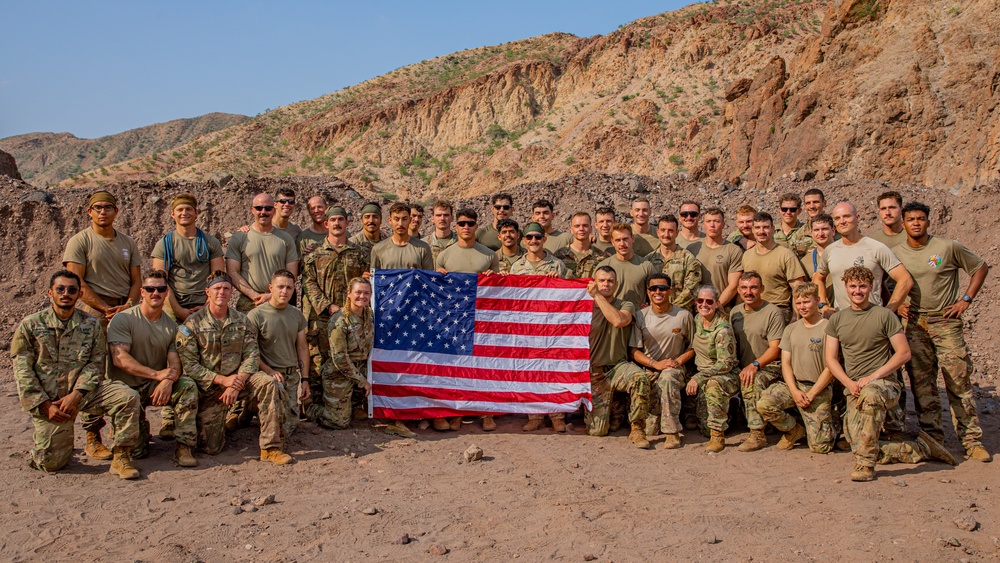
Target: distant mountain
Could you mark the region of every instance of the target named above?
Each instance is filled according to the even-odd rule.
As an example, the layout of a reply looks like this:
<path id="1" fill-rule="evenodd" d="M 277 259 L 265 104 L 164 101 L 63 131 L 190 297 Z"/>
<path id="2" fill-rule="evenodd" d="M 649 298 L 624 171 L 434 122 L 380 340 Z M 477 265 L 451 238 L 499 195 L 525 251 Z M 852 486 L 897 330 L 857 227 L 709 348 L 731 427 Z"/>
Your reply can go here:
<path id="1" fill-rule="evenodd" d="M 1000 179 L 1000 13 L 994 0 L 715 0 L 632 22 L 607 35 L 583 38 L 557 33 L 491 47 L 481 47 L 417 63 L 323 97 L 275 109 L 240 124 L 194 139 L 181 147 L 80 174 L 63 185 L 86 185 L 134 180 L 204 180 L 220 173 L 261 176 L 338 176 L 352 185 L 413 200 L 480 195 L 526 182 L 541 182 L 586 171 L 612 174 L 629 173 L 658 177 L 684 171 L 696 179 L 713 178 L 750 188 L 766 188 L 783 176 L 805 179 L 867 179 L 934 186 L 959 192 Z M 18 156 L 22 172 L 32 169 Z"/>
<path id="2" fill-rule="evenodd" d="M 94 170 L 97 176 L 101 176 L 101 168 L 138 157 L 163 152 L 167 152 L 200 136 L 244 122 L 249 117 L 241 115 L 221 113 L 211 113 L 199 117 L 169 121 L 95 139 L 80 139 L 69 133 L 31 133 L 0 139 L 0 146 L 16 158 L 18 167 L 24 179 L 35 185 L 55 184 L 87 170 Z"/>

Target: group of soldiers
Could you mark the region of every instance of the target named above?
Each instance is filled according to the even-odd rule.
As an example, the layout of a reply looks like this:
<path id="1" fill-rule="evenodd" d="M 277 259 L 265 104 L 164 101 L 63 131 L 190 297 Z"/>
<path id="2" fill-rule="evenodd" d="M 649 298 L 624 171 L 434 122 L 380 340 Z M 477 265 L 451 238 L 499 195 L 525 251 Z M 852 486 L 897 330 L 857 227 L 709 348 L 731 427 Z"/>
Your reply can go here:
<path id="1" fill-rule="evenodd" d="M 587 288 L 594 301 L 590 342 L 592 408 L 584 414 L 588 434 L 600 437 L 628 422 L 635 446 L 650 449 L 649 437 L 663 433 L 665 449 L 682 447 L 684 430 L 701 430 L 709 451 L 722 452 L 732 414 L 742 414 L 751 432 L 737 449 L 750 452 L 767 446 L 766 426 L 783 433 L 776 447 L 789 450 L 802 440 L 817 454 L 840 448 L 855 452 L 854 481 L 873 480 L 875 464 L 933 459 L 956 464 L 943 442 L 937 372 L 942 373 L 956 433 L 971 460 L 987 461 L 971 383 L 972 365 L 960 318 L 985 281 L 989 267 L 963 244 L 929 234 L 930 209 L 890 191 L 877 197 L 881 228 L 866 236 L 859 231 L 859 211 L 850 201 L 839 202 L 827 215 L 825 195 L 818 189 L 779 198 L 780 220 L 746 205 L 735 210 L 736 229 L 727 234 L 725 211 L 689 200 L 653 221 L 649 199 L 632 200 L 627 224 L 609 207 L 571 215 L 569 233 L 555 229 L 556 207 L 544 198 L 533 203 L 528 224 L 515 222 L 512 196 L 500 192 L 491 198 L 492 221 L 480 221 L 477 211 L 439 200 L 429 207 L 398 202 L 388 208 L 389 233 L 382 230 L 383 208 L 371 201 L 360 210 L 361 229 L 350 237 L 351 213 L 317 195 L 307 201 L 311 226 L 302 229 L 290 221 L 297 205 L 292 189 L 253 197 L 253 222 L 232 235 L 225 252 L 217 239 L 197 228 L 198 203 L 192 194 L 180 194 L 170 202 L 175 228 L 155 244 L 151 270 L 142 275 L 136 242 L 112 226 L 118 210 L 113 194 L 97 191 L 87 203 L 92 225 L 69 240 L 61 269 L 50 278 L 50 307 L 23 320 L 10 345 L 20 397 L 36 428 L 30 464 L 46 472 L 61 469 L 72 455 L 74 415 L 81 411 L 88 457 L 112 460 L 111 471 L 126 479 L 139 476 L 131 460 L 147 454 L 150 435 L 144 407 L 163 407 L 160 437 L 176 440 L 175 461 L 185 467 L 197 465 L 196 449 L 212 456 L 223 449 L 227 434 L 259 418 L 261 461 L 291 463 L 286 444 L 301 417 L 335 430 L 366 416 L 367 362 L 375 338 L 368 277 L 373 269 L 407 269 L 591 279 Z M 921 430 L 915 439 L 903 440 L 906 368 Z M 529 415 L 524 431 L 540 431 L 548 418 L 555 432 L 566 432 L 565 413 Z M 419 421 L 420 429 L 458 431 L 462 417 Z M 403 420 L 387 420 L 382 427 L 389 434 L 417 437 Z M 101 442 L 105 416 L 112 420 L 112 451 Z M 419 238 L 427 210 L 434 230 Z M 494 416 L 482 416 L 482 429 L 496 430 Z M 960 289 L 960 271 L 971 276 L 967 289 Z"/>

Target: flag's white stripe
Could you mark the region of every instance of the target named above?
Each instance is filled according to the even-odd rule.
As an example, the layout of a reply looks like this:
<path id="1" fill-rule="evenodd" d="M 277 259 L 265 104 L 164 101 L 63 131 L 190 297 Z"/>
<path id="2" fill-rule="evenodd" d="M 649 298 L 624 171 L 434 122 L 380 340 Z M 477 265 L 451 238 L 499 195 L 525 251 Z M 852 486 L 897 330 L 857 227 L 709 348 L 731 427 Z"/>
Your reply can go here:
<path id="1" fill-rule="evenodd" d="M 480 286 L 478 286 L 477 291 L 477 297 L 487 298 L 529 300 L 560 301 L 569 301 L 592 300 L 585 288 L 557 288 Z"/>
<path id="2" fill-rule="evenodd" d="M 501 311 L 476 309 L 475 314 L 475 320 L 480 321 L 525 323 L 530 324 L 559 325 L 584 324 L 590 327 L 592 314 L 590 311 L 585 312 L 569 313 L 527 312 Z"/>
<path id="3" fill-rule="evenodd" d="M 375 348 L 370 357 L 374 361 L 397 362 L 446 366 L 500 370 L 540 371 L 563 372 L 589 372 L 590 365 L 588 360 L 525 359 L 463 356 L 433 353 L 389 350 Z"/>
<path id="4" fill-rule="evenodd" d="M 589 380 L 584 383 L 556 383 L 513 381 L 506 381 L 430 376 L 419 374 L 409 374 L 374 372 L 372 376 L 372 382 L 379 385 L 429 387 L 437 389 L 468 390 L 472 391 L 550 394 L 567 392 L 580 394 L 585 393 L 590 393 L 591 389 Z"/>
<path id="5" fill-rule="evenodd" d="M 475 345 L 501 346 L 531 348 L 572 348 L 589 349 L 589 336 L 535 336 L 504 334 L 495 334 L 476 332 L 474 339 Z"/>
<path id="6" fill-rule="evenodd" d="M 456 401 L 432 399 L 421 397 L 387 397 L 373 394 L 372 399 L 373 407 L 377 408 L 404 409 L 416 409 L 443 408 L 468 411 L 491 412 L 501 414 L 544 414 L 556 412 L 574 412 L 581 405 L 590 410 L 590 401 L 585 398 L 581 398 L 570 403 L 537 402 L 529 403 L 496 402 L 482 401 Z"/>

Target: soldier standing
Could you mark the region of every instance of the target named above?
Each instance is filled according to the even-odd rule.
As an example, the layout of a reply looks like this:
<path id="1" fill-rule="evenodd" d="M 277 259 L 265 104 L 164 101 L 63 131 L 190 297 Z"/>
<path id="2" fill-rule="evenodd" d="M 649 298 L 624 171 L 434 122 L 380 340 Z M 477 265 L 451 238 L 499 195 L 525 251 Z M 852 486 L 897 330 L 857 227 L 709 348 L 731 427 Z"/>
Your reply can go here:
<path id="1" fill-rule="evenodd" d="M 774 234 L 774 239 L 776 243 L 793 251 L 800 259 L 813 244 L 810 232 L 806 230 L 806 225 L 797 219 L 802 212 L 802 200 L 796 193 L 786 193 L 779 199 L 779 209 L 781 216 L 781 224 Z"/>
<path id="2" fill-rule="evenodd" d="M 765 212 L 758 212 L 753 219 L 753 230 L 756 244 L 743 255 L 743 274 L 753 271 L 758 273 L 762 280 L 764 300 L 780 308 L 786 324 L 792 320 L 791 304 L 791 287 L 805 279 L 805 273 L 796 254 L 790 250 L 777 244 L 773 237 L 775 229 L 771 215 Z"/>
<path id="3" fill-rule="evenodd" d="M 741 247 L 723 238 L 723 232 L 725 228 L 725 214 L 718 206 L 704 210 L 702 223 L 706 238 L 691 244 L 688 248 L 702 266 L 701 283 L 717 288 L 720 293 L 720 310 L 727 316 L 729 305 L 737 295 L 739 278 L 743 271 L 742 260 L 743 251 Z"/>
<path id="4" fill-rule="evenodd" d="M 491 197 L 491 207 L 494 217 L 492 223 L 482 226 L 477 229 L 476 236 L 477 242 L 495 251 L 499 251 L 501 246 L 498 237 L 500 230 L 500 222 L 511 217 L 512 213 L 512 198 L 509 194 L 503 193 L 497 193 Z"/>
<path id="5" fill-rule="evenodd" d="M 307 207 L 312 223 L 308 228 L 302 230 L 296 238 L 298 252 L 301 260 L 308 254 L 317 248 L 325 239 L 327 235 L 326 218 L 326 213 L 329 207 L 325 198 L 320 195 L 315 195 L 307 200 Z"/>
<path id="6" fill-rule="evenodd" d="M 225 257 L 228 274 L 241 294 L 236 305 L 237 310 L 244 313 L 259 305 L 267 302 L 270 298 L 267 288 L 271 277 L 276 270 L 285 269 L 297 274 L 299 256 L 294 238 L 288 233 L 272 224 L 275 207 L 272 197 L 264 193 L 254 196 L 252 210 L 255 220 L 247 232 L 235 232 L 230 240 Z"/>
<path id="7" fill-rule="evenodd" d="M 659 239 L 659 248 L 645 256 L 645 260 L 649 261 L 657 270 L 669 276 L 672 283 L 672 303 L 686 309 L 690 310 L 694 307 L 695 293 L 702 282 L 702 265 L 689 250 L 680 247 L 676 242 L 678 234 L 678 219 L 674 216 L 669 214 L 659 217 L 657 224 L 657 235 Z M 703 239 L 691 244 L 689 248 L 699 247 L 704 243 Z"/>
<path id="8" fill-rule="evenodd" d="M 433 232 L 422 240 L 430 246 L 432 254 L 432 260 L 436 261 L 438 256 L 442 251 L 455 243 L 457 239 L 457 233 L 452 229 L 453 215 L 454 211 L 451 202 L 440 200 L 434 203 L 432 210 L 432 220 L 434 227 Z"/>
<path id="9" fill-rule="evenodd" d="M 349 240 L 366 252 L 366 258 L 370 259 L 370 254 L 373 247 L 384 239 L 383 233 L 381 232 L 382 218 L 382 210 L 378 203 L 374 202 L 368 202 L 361 208 L 361 217 L 362 229 Z"/>
<path id="10" fill-rule="evenodd" d="M 650 223 L 651 211 L 651 206 L 648 198 L 642 197 L 632 200 L 629 213 L 633 220 L 632 227 L 635 236 L 634 249 L 635 253 L 641 256 L 645 256 L 655 251 L 660 244 L 660 241 L 657 236 L 652 230 Z"/>
<path id="11" fill-rule="evenodd" d="M 633 252 L 634 236 L 630 227 L 623 224 L 616 224 L 612 229 L 612 239 L 615 250 L 615 254 L 603 260 L 598 266 L 609 265 L 616 273 L 616 296 L 628 301 L 637 309 L 645 302 L 645 280 L 652 274 L 658 271 L 652 264 Z"/>
<path id="12" fill-rule="evenodd" d="M 562 260 L 567 269 L 567 278 L 591 278 L 599 262 L 609 255 L 595 249 L 592 245 L 592 239 L 593 229 L 590 215 L 585 212 L 576 212 L 571 219 L 571 232 L 573 236 L 573 241 L 570 245 L 560 248 L 554 253 L 554 257 Z"/>
<path id="13" fill-rule="evenodd" d="M 501 219 L 497 224 L 498 234 L 498 240 L 501 245 L 495 252 L 500 264 L 499 268 L 499 272 L 504 273 L 508 273 L 513 263 L 523 256 L 526 252 L 524 248 L 520 243 L 521 236 L 519 224 L 512 219 Z"/>

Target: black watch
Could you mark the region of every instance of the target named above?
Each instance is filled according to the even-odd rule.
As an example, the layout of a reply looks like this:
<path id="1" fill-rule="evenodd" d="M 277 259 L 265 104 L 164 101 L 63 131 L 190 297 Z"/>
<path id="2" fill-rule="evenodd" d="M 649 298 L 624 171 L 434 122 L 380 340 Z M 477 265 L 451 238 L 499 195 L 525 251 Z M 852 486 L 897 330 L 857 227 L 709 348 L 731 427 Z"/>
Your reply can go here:
<path id="1" fill-rule="evenodd" d="M 755 361 L 757 360 L 753 361 L 751 365 L 756 368 L 759 369 L 761 368 L 759 361 Z"/>
<path id="2" fill-rule="evenodd" d="M 966 294 L 962 296 L 961 300 L 967 303 L 971 303 L 973 301 L 972 297 L 967 294 Z"/>

